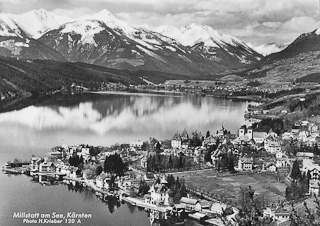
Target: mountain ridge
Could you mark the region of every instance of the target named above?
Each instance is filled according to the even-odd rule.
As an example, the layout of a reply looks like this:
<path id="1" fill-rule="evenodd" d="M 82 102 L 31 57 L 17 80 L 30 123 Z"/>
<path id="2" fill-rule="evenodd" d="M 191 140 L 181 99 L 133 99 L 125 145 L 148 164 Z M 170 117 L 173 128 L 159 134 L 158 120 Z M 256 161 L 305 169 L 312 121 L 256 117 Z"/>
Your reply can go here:
<path id="1" fill-rule="evenodd" d="M 219 73 L 225 70 L 239 67 L 259 61 L 262 56 L 251 49 L 241 41 L 229 35 L 222 34 L 205 25 L 200 25 L 192 24 L 188 27 L 202 32 L 208 36 L 217 36 L 194 42 L 194 46 L 187 46 L 172 38 L 145 27 L 132 26 L 125 22 L 118 19 L 107 10 L 103 10 L 97 13 L 90 15 L 85 15 L 76 19 L 72 19 L 65 17 L 59 17 L 53 13 L 42 10 L 28 12 L 22 15 L 7 16 L 11 21 L 15 21 L 16 28 L 12 24 L 11 29 L 16 29 L 22 38 L 31 38 L 42 43 L 57 53 L 47 56 L 43 53 L 34 56 L 30 58 L 61 60 L 63 58 L 71 62 L 79 61 L 113 68 L 136 71 L 141 70 L 161 71 L 167 73 L 174 73 L 190 75 L 195 74 L 210 74 Z M 12 51 L 10 56 L 7 48 L 5 56 L 18 57 L 24 58 L 31 55 L 32 51 L 27 51 L 27 46 L 22 45 L 19 51 Z M 30 19 L 36 24 L 32 29 L 25 26 Z M 24 51 L 30 52 L 21 56 L 17 54 Z M 213 40 L 219 44 L 215 45 L 206 45 L 210 42 L 214 43 Z M 32 52 L 42 52 L 38 49 Z M 12 39 L 13 45 L 17 41 Z M 54 54 L 57 58 L 51 58 Z M 8 46 L 3 45 L 2 49 Z"/>

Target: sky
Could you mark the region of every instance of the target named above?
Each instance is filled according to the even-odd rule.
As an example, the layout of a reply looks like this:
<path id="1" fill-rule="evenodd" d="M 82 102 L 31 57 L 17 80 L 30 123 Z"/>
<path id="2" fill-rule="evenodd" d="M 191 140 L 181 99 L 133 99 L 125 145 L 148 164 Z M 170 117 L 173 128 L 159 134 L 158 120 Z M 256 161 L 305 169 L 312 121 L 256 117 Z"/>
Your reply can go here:
<path id="1" fill-rule="evenodd" d="M 320 0 L 0 0 L 0 11 L 3 13 L 23 13 L 35 9 L 43 9 L 72 17 L 83 16 L 81 15 L 96 13 L 105 8 L 119 19 L 123 20 L 133 25 L 147 24 L 152 27 L 164 25 L 170 25 L 178 27 L 187 25 L 193 23 L 206 24 L 219 31 L 237 37 L 246 42 L 249 42 L 257 46 L 266 43 L 274 42 L 281 43 L 291 42 L 296 38 L 303 33 L 312 31 L 320 27 Z"/>

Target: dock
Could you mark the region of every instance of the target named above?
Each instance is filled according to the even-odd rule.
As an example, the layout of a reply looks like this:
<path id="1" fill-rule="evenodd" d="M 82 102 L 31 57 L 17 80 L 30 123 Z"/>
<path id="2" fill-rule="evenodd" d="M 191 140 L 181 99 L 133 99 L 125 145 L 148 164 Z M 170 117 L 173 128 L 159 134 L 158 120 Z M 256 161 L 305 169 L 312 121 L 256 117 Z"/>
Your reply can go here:
<path id="1" fill-rule="evenodd" d="M 166 207 L 158 206 L 154 204 L 146 203 L 142 200 L 140 199 L 129 197 L 123 197 L 122 199 L 127 202 L 131 203 L 133 205 L 137 205 L 135 206 L 146 208 L 151 210 L 158 211 L 164 213 L 165 213 L 173 208 L 169 207 Z"/>

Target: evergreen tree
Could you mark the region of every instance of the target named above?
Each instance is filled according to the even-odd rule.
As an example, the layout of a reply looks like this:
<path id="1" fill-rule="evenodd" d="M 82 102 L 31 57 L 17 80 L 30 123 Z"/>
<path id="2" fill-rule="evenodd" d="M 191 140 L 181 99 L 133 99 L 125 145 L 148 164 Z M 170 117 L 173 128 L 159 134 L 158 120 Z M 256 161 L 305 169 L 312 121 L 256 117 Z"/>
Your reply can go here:
<path id="1" fill-rule="evenodd" d="M 171 154 L 169 157 L 168 164 L 168 168 L 171 169 L 173 168 L 173 160 Z"/>
<path id="2" fill-rule="evenodd" d="M 228 160 L 228 169 L 230 172 L 234 172 L 235 171 L 234 166 L 234 161 L 232 157 L 229 157 Z"/>
<path id="3" fill-rule="evenodd" d="M 292 179 L 296 180 L 301 177 L 301 174 L 298 161 L 297 160 L 293 162 L 292 170 L 290 176 Z"/>
<path id="4" fill-rule="evenodd" d="M 97 165 L 96 172 L 96 176 L 100 175 L 103 171 L 103 167 L 100 165 L 98 167 Z"/>
<path id="5" fill-rule="evenodd" d="M 206 138 L 210 137 L 210 131 L 208 130 L 206 134 Z"/>

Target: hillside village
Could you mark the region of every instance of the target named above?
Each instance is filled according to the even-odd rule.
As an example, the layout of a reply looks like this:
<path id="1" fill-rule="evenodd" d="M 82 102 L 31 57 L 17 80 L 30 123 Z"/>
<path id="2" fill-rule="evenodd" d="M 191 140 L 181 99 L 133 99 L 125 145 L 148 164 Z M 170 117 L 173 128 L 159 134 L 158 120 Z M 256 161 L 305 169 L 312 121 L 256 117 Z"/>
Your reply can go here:
<path id="1" fill-rule="evenodd" d="M 161 142 L 153 138 L 146 142 L 134 141 L 128 144 L 116 145 L 108 148 L 85 145 L 65 145 L 53 148 L 48 157 L 31 157 L 30 162 L 22 164 L 8 163 L 4 169 L 9 173 L 26 173 L 31 176 L 36 177 L 36 181 L 44 185 L 50 185 L 54 184 L 52 177 L 67 183 L 78 183 L 95 190 L 97 194 L 112 195 L 127 201 L 135 205 L 142 206 L 157 213 L 155 219 L 163 217 L 181 215 L 182 212 L 194 219 L 205 221 L 214 225 L 222 225 L 221 222 L 241 221 L 241 214 L 244 210 L 240 202 L 235 200 L 231 201 L 215 193 L 214 187 L 208 191 L 200 189 L 201 184 L 191 184 L 185 172 L 199 172 L 199 175 L 212 172 L 215 178 L 235 178 L 239 176 L 265 175 L 276 179 L 284 194 L 277 200 L 269 200 L 268 205 L 261 206 L 260 212 L 256 211 L 253 220 L 261 220 L 268 225 L 282 225 L 289 220 L 291 199 L 292 195 L 291 186 L 300 185 L 300 176 L 307 177 L 301 185 L 308 187 L 299 196 L 303 198 L 319 195 L 320 172 L 318 143 L 320 139 L 319 132 L 319 125 L 308 121 L 298 121 L 292 129 L 280 134 L 273 132 L 272 128 L 268 131 L 256 131 L 257 125 L 241 126 L 237 134 L 233 134 L 223 127 L 212 134 L 208 130 L 204 137 L 201 132 L 196 131 L 189 134 L 186 129 L 173 135 L 171 140 Z M 298 166 L 298 176 L 293 176 L 294 165 Z M 242 184 L 242 188 L 252 190 L 251 185 Z M 249 196 L 246 201 L 254 204 L 254 198 Z"/>

